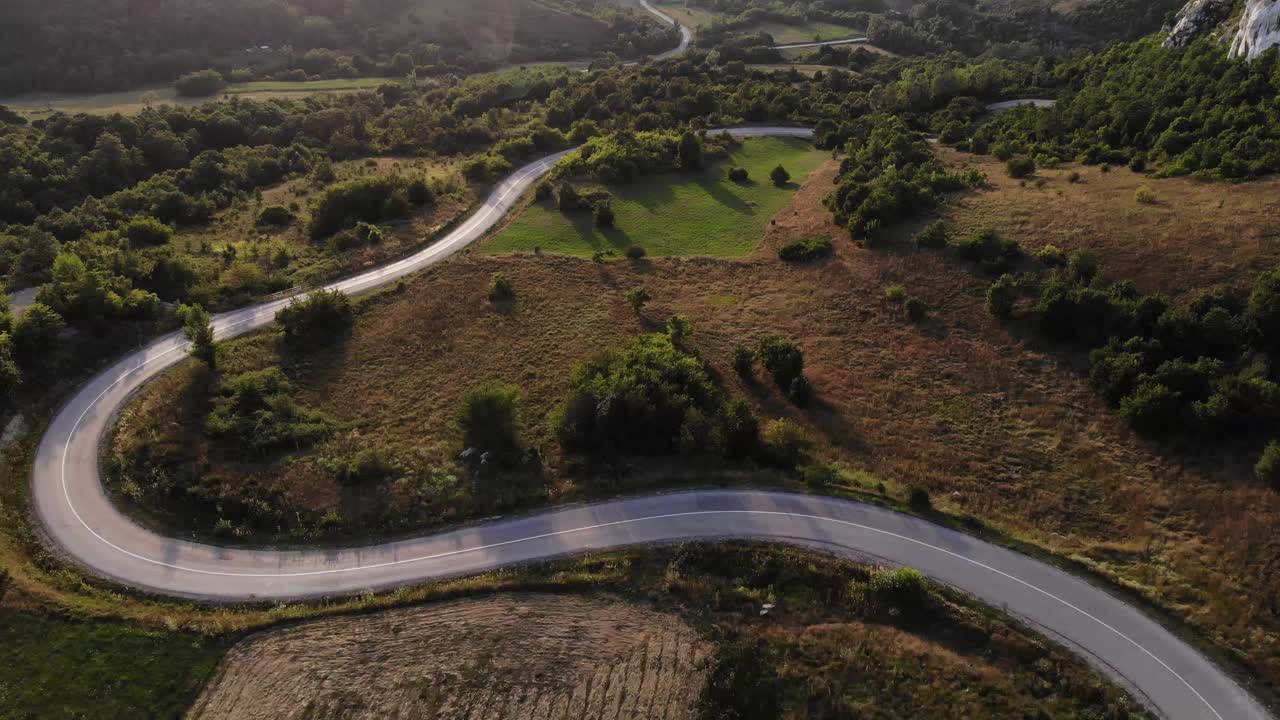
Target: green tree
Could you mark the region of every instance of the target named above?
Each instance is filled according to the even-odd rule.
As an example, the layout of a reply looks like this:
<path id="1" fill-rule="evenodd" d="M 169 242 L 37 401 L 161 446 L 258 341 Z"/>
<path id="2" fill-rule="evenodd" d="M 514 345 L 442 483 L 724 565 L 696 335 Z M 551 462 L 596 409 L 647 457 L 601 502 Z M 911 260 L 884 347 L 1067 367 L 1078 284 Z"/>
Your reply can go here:
<path id="1" fill-rule="evenodd" d="M 466 447 L 506 454 L 511 454 L 520 450 L 518 407 L 520 394 L 518 387 L 495 382 L 486 384 L 469 392 L 464 396 L 458 420 Z"/>
<path id="2" fill-rule="evenodd" d="M 50 368 L 54 366 L 56 353 L 59 346 L 59 336 L 65 325 L 64 319 L 47 305 L 37 302 L 15 323 L 10 334 L 12 339 L 14 356 L 24 370 L 29 371 L 39 368 Z"/>
<path id="3" fill-rule="evenodd" d="M 770 179 L 775 186 L 780 187 L 784 187 L 790 182 L 791 178 L 790 173 L 779 163 L 770 173 Z"/>
<path id="4" fill-rule="evenodd" d="M 703 168 L 703 147 L 701 138 L 695 133 L 687 130 L 681 136 L 677 156 L 677 161 L 680 168 L 685 171 L 695 171 Z"/>
<path id="5" fill-rule="evenodd" d="M 12 339 L 6 331 L 0 334 L 0 406 L 7 403 L 22 383 L 22 376 L 14 355 L 14 349 Z"/>
<path id="6" fill-rule="evenodd" d="M 769 335 L 762 338 L 759 343 L 757 354 L 763 365 L 771 374 L 776 384 L 785 391 L 790 390 L 793 380 L 803 375 L 804 359 L 802 350 L 793 342 L 777 335 Z"/>
<path id="7" fill-rule="evenodd" d="M 312 293 L 302 300 L 292 302 L 277 314 L 276 319 L 283 326 L 285 344 L 295 349 L 319 347 L 346 333 L 354 322 L 354 310 L 347 296 L 338 290 L 321 290 Z"/>
<path id="8" fill-rule="evenodd" d="M 628 291 L 624 296 L 627 303 L 632 307 L 633 311 L 639 314 L 643 308 L 652 298 L 651 294 L 644 286 L 640 286 Z"/>
<path id="9" fill-rule="evenodd" d="M 1272 441 L 1267 446 L 1261 455 L 1254 468 L 1254 473 L 1258 480 L 1266 483 L 1280 492 L 1280 442 Z"/>
<path id="10" fill-rule="evenodd" d="M 724 644 L 716 653 L 705 685 L 697 703 L 699 720 L 775 720 L 782 717 L 782 687 L 776 671 L 777 654 L 764 639 L 739 639 Z"/>
<path id="11" fill-rule="evenodd" d="M 209 69 L 186 74 L 180 77 L 174 84 L 175 92 L 184 97 L 203 97 L 215 95 L 224 89 L 225 83 L 223 76 L 215 70 Z"/>
<path id="12" fill-rule="evenodd" d="M 183 332 L 191 344 L 191 355 L 205 362 L 211 370 L 216 368 L 216 352 L 214 342 L 214 333 L 209 314 L 205 309 L 198 304 L 186 305 L 179 305 L 178 316 L 183 324 Z"/>

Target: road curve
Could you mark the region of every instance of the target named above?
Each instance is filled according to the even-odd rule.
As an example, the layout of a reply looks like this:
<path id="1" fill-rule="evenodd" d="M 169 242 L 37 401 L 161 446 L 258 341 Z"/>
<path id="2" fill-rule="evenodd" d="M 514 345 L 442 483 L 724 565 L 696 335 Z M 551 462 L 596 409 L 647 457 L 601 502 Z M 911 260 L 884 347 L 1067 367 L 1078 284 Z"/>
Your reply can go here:
<path id="1" fill-rule="evenodd" d="M 658 9 L 647 0 L 638 0 L 641 6 L 648 12 L 653 15 L 665 24 L 678 27 L 681 37 L 680 41 L 677 47 L 654 56 L 653 60 L 660 61 L 680 56 L 686 53 L 693 37 L 692 31 L 687 27 L 678 24 L 675 19 Z"/>
<path id="2" fill-rule="evenodd" d="M 139 387 L 186 356 L 187 342 L 176 333 L 159 338 L 100 373 L 82 387 L 53 418 L 36 452 L 32 481 L 34 510 L 46 534 L 65 554 L 91 572 L 146 591 L 215 602 L 282 600 L 351 594 L 592 550 L 684 539 L 753 538 L 818 547 L 850 557 L 874 557 L 912 567 L 1044 629 L 1108 673 L 1117 674 L 1164 716 L 1178 720 L 1267 720 L 1270 716 L 1239 685 L 1186 643 L 1124 602 L 1076 577 L 1025 556 L 915 518 L 870 506 L 822 497 L 760 492 L 693 492 L 632 498 L 490 523 L 436 535 L 359 548 L 278 551 L 222 548 L 158 535 L 131 522 L 106 497 L 99 474 L 99 448 L 114 415 Z M 385 285 L 447 258 L 490 230 L 526 190 L 566 153 L 559 153 L 522 167 L 497 186 L 473 216 L 434 244 L 409 257 L 327 286 L 351 294 Z M 269 324 L 288 300 L 277 300 L 214 316 L 215 337 L 226 339 Z M 809 137 L 812 131 L 798 128 L 738 128 L 733 134 Z"/>

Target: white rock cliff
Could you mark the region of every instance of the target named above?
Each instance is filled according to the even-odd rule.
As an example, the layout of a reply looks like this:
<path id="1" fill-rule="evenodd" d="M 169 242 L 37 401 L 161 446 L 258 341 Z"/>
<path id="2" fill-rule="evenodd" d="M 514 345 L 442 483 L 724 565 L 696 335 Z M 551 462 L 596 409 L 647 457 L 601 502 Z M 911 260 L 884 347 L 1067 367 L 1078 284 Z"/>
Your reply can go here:
<path id="1" fill-rule="evenodd" d="M 1280 0 L 1248 0 L 1244 12 L 1230 48 L 1230 55 L 1238 57 L 1242 56 L 1252 60 L 1269 48 L 1280 43 Z"/>
<path id="2" fill-rule="evenodd" d="M 1231 15 L 1234 4 L 1233 0 L 1190 0 L 1177 14 L 1164 42 L 1166 47 L 1184 47 L 1200 36 L 1220 31 L 1224 43 L 1228 37 L 1231 41 L 1229 53 L 1234 57 L 1243 57 L 1252 61 L 1269 48 L 1280 43 L 1280 0 L 1244 0 L 1244 9 L 1239 21 L 1233 22 L 1227 27 L 1221 27 Z"/>

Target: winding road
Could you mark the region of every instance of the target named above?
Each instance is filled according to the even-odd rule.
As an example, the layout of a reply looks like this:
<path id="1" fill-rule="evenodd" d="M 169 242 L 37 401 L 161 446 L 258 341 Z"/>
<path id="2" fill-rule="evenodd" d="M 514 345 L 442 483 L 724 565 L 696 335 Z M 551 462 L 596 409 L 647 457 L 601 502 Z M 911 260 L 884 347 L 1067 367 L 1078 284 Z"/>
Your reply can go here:
<path id="1" fill-rule="evenodd" d="M 53 418 L 36 452 L 32 480 L 34 510 L 48 539 L 87 571 L 145 591 L 215 602 L 269 601 L 343 595 L 477 572 L 508 565 L 614 547 L 700 538 L 754 538 L 821 548 L 851 558 L 874 558 L 911 567 L 1019 617 L 1073 648 L 1094 665 L 1119 678 L 1167 719 L 1267 720 L 1270 715 L 1222 670 L 1172 633 L 1121 600 L 1079 578 L 1028 557 L 919 519 L 870 506 L 823 497 L 761 492 L 705 491 L 639 497 L 551 511 L 525 518 L 498 521 L 431 536 L 358 548 L 275 551 L 225 548 L 161 536 L 130 521 L 106 497 L 99 473 L 99 449 L 115 414 L 138 388 L 187 356 L 188 344 L 179 334 L 167 334 L 105 369 L 78 390 Z M 466 222 L 417 254 L 327 286 L 348 293 L 358 293 L 389 284 L 451 256 L 492 229 L 532 184 L 550 170 L 569 150 L 524 166 L 501 183 Z M 277 300 L 214 316 L 215 337 L 225 339 L 265 326 L 291 300 Z M 717 130 L 743 136 L 811 137 L 812 131 L 800 128 L 762 127 Z"/>

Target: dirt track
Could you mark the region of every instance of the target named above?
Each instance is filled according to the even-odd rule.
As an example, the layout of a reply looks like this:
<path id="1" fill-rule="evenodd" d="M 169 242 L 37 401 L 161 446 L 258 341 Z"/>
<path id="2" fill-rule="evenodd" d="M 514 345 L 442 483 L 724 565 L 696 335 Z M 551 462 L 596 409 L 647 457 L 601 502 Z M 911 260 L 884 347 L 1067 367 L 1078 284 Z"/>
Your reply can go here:
<path id="1" fill-rule="evenodd" d="M 317 621 L 254 636 L 235 646 L 188 716 L 202 720 L 217 718 L 519 718 L 560 719 L 689 718 L 704 678 L 699 662 L 709 654 L 710 645 L 680 619 L 626 604 L 566 596 L 517 594 L 409 608 L 369 615 Z"/>

